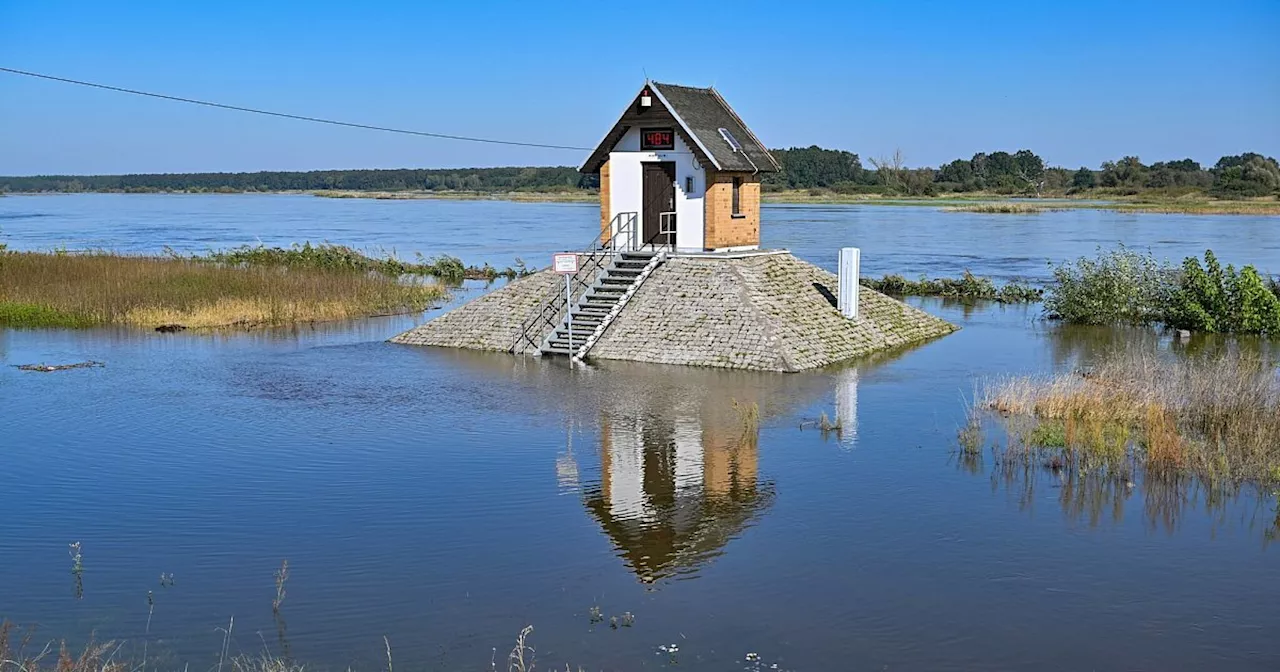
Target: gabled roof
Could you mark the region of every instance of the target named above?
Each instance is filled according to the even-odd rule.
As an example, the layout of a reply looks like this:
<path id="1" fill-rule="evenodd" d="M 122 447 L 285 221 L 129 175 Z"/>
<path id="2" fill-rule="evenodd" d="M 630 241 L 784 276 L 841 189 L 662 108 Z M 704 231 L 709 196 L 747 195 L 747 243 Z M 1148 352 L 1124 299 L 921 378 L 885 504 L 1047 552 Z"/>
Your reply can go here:
<path id="1" fill-rule="evenodd" d="M 639 108 L 639 92 L 621 117 L 581 168 L 584 173 L 598 172 L 617 143 L 632 126 L 672 122 L 681 137 L 705 166 L 714 170 L 740 172 L 777 172 L 780 167 L 765 147 L 714 88 L 697 88 L 648 81 L 644 88 L 652 91 L 657 99 L 656 104 L 649 108 Z M 738 142 L 740 149 L 735 149 L 726 139 L 722 129 Z"/>

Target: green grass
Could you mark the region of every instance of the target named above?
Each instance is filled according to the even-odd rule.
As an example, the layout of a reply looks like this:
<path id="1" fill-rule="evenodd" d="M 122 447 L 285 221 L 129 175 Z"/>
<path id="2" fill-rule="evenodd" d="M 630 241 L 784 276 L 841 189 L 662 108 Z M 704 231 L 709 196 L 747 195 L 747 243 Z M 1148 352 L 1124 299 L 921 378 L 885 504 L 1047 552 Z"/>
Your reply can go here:
<path id="1" fill-rule="evenodd" d="M 434 277 L 449 282 L 459 282 L 465 279 L 492 280 L 501 277 L 512 279 L 529 273 L 522 261 L 516 259 L 516 265 L 499 270 L 487 264 L 479 267 L 465 265 L 459 258 L 443 255 L 429 259 L 419 254 L 415 263 L 401 260 L 392 253 L 382 256 L 372 256 L 351 247 L 326 243 L 316 244 L 306 243 L 289 247 L 245 246 L 184 257 L 194 261 L 209 261 L 224 264 L 254 266 L 277 266 L 295 268 L 372 272 L 394 277 L 409 275 Z M 170 252 L 170 257 L 185 258 L 180 255 Z"/>
<path id="2" fill-rule="evenodd" d="M 0 325 L 34 328 L 84 328 L 94 326 L 98 322 L 85 315 L 61 311 L 46 305 L 14 302 L 0 299 Z"/>
<path id="3" fill-rule="evenodd" d="M 1048 420 L 1035 426 L 1027 437 L 1027 442 L 1032 446 L 1044 448 L 1067 448 L 1066 428 L 1064 423 L 1058 420 Z"/>
<path id="4" fill-rule="evenodd" d="M 891 296 L 936 296 L 968 300 L 987 300 L 1005 303 L 1024 303 L 1041 301 L 1043 289 L 1016 282 L 998 286 L 988 278 L 976 276 L 967 271 L 959 278 L 938 278 L 930 279 L 922 276 L 919 280 L 909 280 L 898 274 L 887 274 L 878 279 L 866 278 L 859 280 L 862 285 Z"/>

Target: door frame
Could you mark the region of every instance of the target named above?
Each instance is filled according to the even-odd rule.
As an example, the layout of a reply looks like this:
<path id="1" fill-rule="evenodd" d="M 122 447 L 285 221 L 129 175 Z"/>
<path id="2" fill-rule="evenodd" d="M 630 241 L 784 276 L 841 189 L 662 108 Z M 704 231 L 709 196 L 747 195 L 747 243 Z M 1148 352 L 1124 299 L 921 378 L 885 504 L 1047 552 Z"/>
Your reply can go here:
<path id="1" fill-rule="evenodd" d="M 652 241 L 656 242 L 661 234 L 662 219 L 661 214 L 665 212 L 677 213 L 679 193 L 677 185 L 677 166 L 675 161 L 661 160 L 641 161 L 641 229 L 640 244 L 644 245 Z M 650 214 L 650 202 L 649 183 L 646 178 L 655 167 L 670 178 L 668 186 L 671 196 L 671 210 L 660 209 Z M 663 240 L 671 249 L 675 249 L 678 234 L 679 220 L 678 215 L 675 219 L 675 225 Z"/>

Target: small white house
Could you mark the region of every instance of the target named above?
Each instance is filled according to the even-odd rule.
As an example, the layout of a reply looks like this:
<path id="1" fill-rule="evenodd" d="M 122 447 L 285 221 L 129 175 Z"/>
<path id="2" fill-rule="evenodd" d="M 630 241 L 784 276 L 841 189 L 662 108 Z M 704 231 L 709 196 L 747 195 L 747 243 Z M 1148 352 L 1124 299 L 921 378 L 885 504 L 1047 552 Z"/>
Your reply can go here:
<path id="1" fill-rule="evenodd" d="M 714 88 L 687 87 L 648 81 L 580 170 L 585 173 L 600 173 L 602 240 L 615 239 L 625 248 L 648 247 L 688 252 L 753 250 L 759 247 L 761 174 L 780 170 L 777 162 Z"/>

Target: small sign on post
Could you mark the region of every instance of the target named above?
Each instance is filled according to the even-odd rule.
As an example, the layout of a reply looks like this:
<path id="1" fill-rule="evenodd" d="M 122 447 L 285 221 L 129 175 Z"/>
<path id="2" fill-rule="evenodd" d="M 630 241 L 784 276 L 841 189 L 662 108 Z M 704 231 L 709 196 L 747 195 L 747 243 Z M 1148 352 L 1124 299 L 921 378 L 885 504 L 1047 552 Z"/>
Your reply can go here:
<path id="1" fill-rule="evenodd" d="M 558 253 L 553 255 L 553 265 L 555 273 L 564 274 L 576 274 L 578 270 L 578 255 L 575 253 Z"/>
<path id="2" fill-rule="evenodd" d="M 574 353 L 573 342 L 572 300 L 571 279 L 578 271 L 579 259 L 577 253 L 555 253 L 553 257 L 553 268 L 556 273 L 563 275 L 565 282 L 566 314 L 568 329 L 568 354 L 571 359 Z"/>

